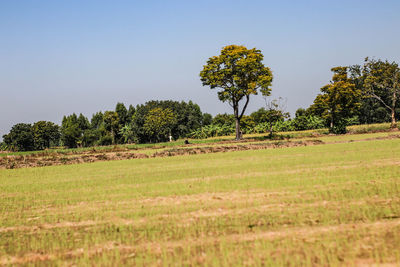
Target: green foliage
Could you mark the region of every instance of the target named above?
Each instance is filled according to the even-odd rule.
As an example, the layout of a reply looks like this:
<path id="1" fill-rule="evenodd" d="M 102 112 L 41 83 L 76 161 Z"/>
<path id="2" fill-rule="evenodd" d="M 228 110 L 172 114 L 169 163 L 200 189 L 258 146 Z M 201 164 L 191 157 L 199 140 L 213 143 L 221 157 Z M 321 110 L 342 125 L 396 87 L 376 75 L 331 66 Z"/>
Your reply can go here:
<path id="1" fill-rule="evenodd" d="M 34 146 L 35 150 L 42 150 L 51 146 L 55 146 L 59 144 L 60 136 L 59 126 L 51 122 L 47 121 L 39 121 L 35 123 L 34 123 L 32 127 L 32 131 L 34 140 Z"/>
<path id="2" fill-rule="evenodd" d="M 244 115 L 240 121 L 240 128 L 243 133 L 248 133 L 252 132 L 256 124 L 251 116 L 248 116 Z"/>
<path id="3" fill-rule="evenodd" d="M 78 126 L 81 131 L 84 131 L 90 128 L 90 124 L 88 120 L 84 115 L 80 113 L 80 115 L 79 115 L 77 120 Z"/>
<path id="4" fill-rule="evenodd" d="M 250 50 L 243 46 L 230 45 L 223 48 L 220 55 L 209 58 L 206 65 L 203 66 L 203 69 L 200 73 L 201 80 L 204 86 L 210 86 L 211 89 L 220 88 L 218 92 L 218 97 L 222 102 L 227 102 L 232 106 L 235 119 L 236 119 L 236 139 L 240 139 L 240 121 L 247 107 L 251 95 L 257 95 L 259 90 L 265 96 L 269 95 L 271 90 L 270 88 L 272 81 L 272 71 L 262 63 L 263 57 L 261 51 L 254 48 Z M 246 102 L 240 112 L 239 103 L 242 99 Z"/>
<path id="5" fill-rule="evenodd" d="M 99 144 L 99 140 L 101 139 L 102 135 L 102 133 L 100 129 L 88 129 L 83 132 L 82 141 L 82 145 L 85 147 L 94 146 L 98 144 Z"/>
<path id="6" fill-rule="evenodd" d="M 203 115 L 202 122 L 202 126 L 206 126 L 212 124 L 213 119 L 212 115 L 208 113 L 204 113 Z"/>
<path id="7" fill-rule="evenodd" d="M 133 129 L 134 128 L 130 125 L 128 124 L 123 127 L 122 127 L 120 131 L 120 135 L 122 136 L 124 143 L 128 143 L 129 144 L 135 142 L 135 135 Z"/>
<path id="8" fill-rule="evenodd" d="M 90 124 L 92 129 L 99 129 L 103 123 L 103 114 L 102 112 L 98 112 L 92 115 L 91 124 Z"/>
<path id="9" fill-rule="evenodd" d="M 127 114 L 127 119 L 126 123 L 129 124 L 131 124 L 136 110 L 135 109 L 133 106 L 134 105 L 129 105 L 128 111 Z"/>
<path id="10" fill-rule="evenodd" d="M 361 105 L 359 101 L 361 96 L 361 91 L 357 89 L 354 83 L 347 76 L 347 67 L 337 67 L 332 69 L 333 74 L 333 82 L 321 88 L 321 93 L 316 98 L 310 109 L 313 114 L 321 117 L 330 123 L 330 128 L 332 132 L 341 132 L 342 130 L 338 131 L 334 129 L 338 128 L 342 129 L 345 119 L 355 115 L 358 111 Z M 334 128 L 337 123 L 338 127 Z"/>
<path id="11" fill-rule="evenodd" d="M 113 144 L 113 136 L 112 136 L 108 134 L 107 134 L 103 136 L 102 135 L 98 143 L 100 145 L 104 146 Z"/>
<path id="12" fill-rule="evenodd" d="M 122 125 L 122 126 L 127 124 L 129 119 L 128 112 L 128 111 L 123 103 L 117 103 L 115 110 L 115 111 L 118 115 L 119 120 L 119 124 Z"/>
<path id="13" fill-rule="evenodd" d="M 112 142 L 114 145 L 117 141 L 119 137 L 120 125 L 119 116 L 117 112 L 111 111 L 107 111 L 104 113 L 103 120 L 105 129 L 112 138 Z"/>
<path id="14" fill-rule="evenodd" d="M 329 129 L 331 133 L 336 134 L 344 134 L 348 131 L 346 131 L 346 127 L 347 125 L 345 120 L 340 120 L 342 121 L 338 121 Z"/>
<path id="15" fill-rule="evenodd" d="M 61 134 L 61 140 L 64 145 L 70 148 L 75 148 L 79 146 L 77 145 L 81 145 L 82 140 L 81 139 L 83 133 L 83 129 L 80 129 L 77 115 L 74 112 L 73 114 L 68 116 L 64 116 L 63 121 L 62 119 Z M 81 122 L 82 124 L 82 119 Z"/>
<path id="16" fill-rule="evenodd" d="M 400 69 L 397 63 L 379 60 L 369 59 L 367 57 L 362 70 L 362 76 L 357 77 L 363 81 L 363 89 L 364 96 L 376 99 L 389 113 L 391 118 L 391 127 L 396 128 L 396 108 L 399 104 L 400 88 Z"/>
<path id="17" fill-rule="evenodd" d="M 211 137 L 224 136 L 232 135 L 235 131 L 235 129 L 234 125 L 216 125 L 212 124 L 200 128 L 194 131 L 188 135 L 188 137 L 198 139 L 203 139 Z"/>
<path id="18" fill-rule="evenodd" d="M 152 109 L 159 108 L 164 109 L 168 109 L 172 111 L 176 118 L 175 123 L 171 127 L 171 133 L 174 139 L 183 138 L 193 131 L 201 127 L 203 118 L 203 115 L 201 111 L 199 106 L 190 101 L 187 103 L 183 101 L 181 102 L 168 100 L 166 101 L 150 101 L 136 107 L 135 115 L 133 117 L 132 123 L 136 141 L 141 143 L 154 142 L 154 140 L 150 138 L 144 128 L 145 121 L 147 116 Z"/>
<path id="19" fill-rule="evenodd" d="M 214 125 L 221 126 L 225 125 L 229 126 L 234 125 L 235 121 L 235 119 L 234 115 L 232 115 L 224 113 L 225 114 L 218 114 L 213 118 L 212 123 Z"/>
<path id="20" fill-rule="evenodd" d="M 254 112 L 250 114 L 250 115 L 256 124 L 265 123 L 274 123 L 279 121 L 283 121 L 289 117 L 289 114 L 281 110 L 276 107 L 268 109 L 262 108 L 261 108 Z"/>
<path id="21" fill-rule="evenodd" d="M 325 126 L 325 121 L 321 118 L 317 116 L 311 115 L 306 115 L 305 109 L 304 112 L 301 109 L 300 112 L 296 112 L 296 116 L 293 122 L 295 130 L 299 131 L 300 130 L 307 130 L 324 128 Z"/>
<path id="22" fill-rule="evenodd" d="M 9 133 L 3 136 L 4 143 L 7 145 L 8 149 L 12 150 L 13 151 L 25 151 L 34 150 L 34 137 L 31 124 L 22 123 L 18 123 L 12 127 Z"/>
<path id="23" fill-rule="evenodd" d="M 175 114 L 168 108 L 163 109 L 161 108 L 155 108 L 150 110 L 145 119 L 143 127 L 145 132 L 148 136 L 150 140 L 154 142 L 158 142 L 167 141 L 172 128 L 176 123 L 177 120 Z"/>
<path id="24" fill-rule="evenodd" d="M 9 146 L 4 142 L 0 142 L 0 151 L 8 151 L 9 150 Z"/>

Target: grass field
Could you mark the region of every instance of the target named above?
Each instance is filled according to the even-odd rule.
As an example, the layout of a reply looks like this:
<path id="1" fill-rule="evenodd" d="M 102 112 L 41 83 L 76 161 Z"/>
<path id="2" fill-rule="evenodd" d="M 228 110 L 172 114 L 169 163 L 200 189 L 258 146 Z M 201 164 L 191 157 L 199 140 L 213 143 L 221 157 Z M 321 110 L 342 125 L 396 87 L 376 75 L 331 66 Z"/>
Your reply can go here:
<path id="1" fill-rule="evenodd" d="M 400 265 L 400 138 L 351 142 L 347 141 L 381 137 L 382 134 L 364 134 L 363 138 L 326 136 L 323 145 L 156 158 L 97 162 L 87 164 L 15 169 L 0 169 L 0 264 L 57 265 L 71 264 L 82 265 L 210 265 L 236 266 L 251 265 L 368 265 L 384 263 Z"/>

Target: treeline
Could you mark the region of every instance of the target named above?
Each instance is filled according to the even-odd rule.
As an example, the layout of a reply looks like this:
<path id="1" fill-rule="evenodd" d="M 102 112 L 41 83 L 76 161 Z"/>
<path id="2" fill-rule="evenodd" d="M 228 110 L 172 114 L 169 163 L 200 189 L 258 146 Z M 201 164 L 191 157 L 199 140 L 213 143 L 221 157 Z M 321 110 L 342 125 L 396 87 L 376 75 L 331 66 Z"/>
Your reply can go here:
<path id="1" fill-rule="evenodd" d="M 262 108 L 248 116 L 243 116 L 240 121 L 240 128 L 243 133 L 260 133 L 278 131 L 287 131 L 329 128 L 330 132 L 337 134 L 346 133 L 346 126 L 351 125 L 390 122 L 392 128 L 398 127 L 396 122 L 399 118 L 400 104 L 399 98 L 400 94 L 400 69 L 397 63 L 366 58 L 363 65 L 355 65 L 343 67 L 337 67 L 330 69 L 333 73 L 332 81 L 321 88 L 321 92 L 315 99 L 312 105 L 306 109 L 302 108 L 297 110 L 293 119 L 285 115 L 284 109 L 275 104 L 266 109 Z M 191 138 L 204 138 L 213 136 L 230 135 L 235 132 L 234 115 L 221 116 L 217 115 L 212 124 L 192 132 Z"/>
<path id="2" fill-rule="evenodd" d="M 191 101 L 187 102 L 167 101 L 151 101 L 135 107 L 130 104 L 128 108 L 122 103 L 118 103 L 113 111 L 98 112 L 92 115 L 90 120 L 83 115 L 72 114 L 64 117 L 60 126 L 51 122 L 41 121 L 31 124 L 20 123 L 13 126 L 9 133 L 3 136 L 3 142 L 0 149 L 17 151 L 40 150 L 56 146 L 64 146 L 70 148 L 118 144 L 161 142 L 181 138 L 204 138 L 218 136 L 230 135 L 235 133 L 235 115 L 219 114 L 214 117 L 207 113 L 203 113 L 198 105 Z M 310 107 L 298 109 L 292 119 L 278 99 L 274 100 L 248 116 L 244 115 L 239 122 L 242 133 L 262 133 L 280 131 L 309 130 L 328 127 L 332 133 L 346 133 L 346 125 L 365 124 L 391 122 L 392 127 L 396 127 L 400 109 L 400 70 L 397 63 L 367 58 L 363 65 L 356 65 L 332 68 L 333 76 L 331 82 L 321 88 L 321 92 Z"/>
<path id="3" fill-rule="evenodd" d="M 199 106 L 191 101 L 187 102 L 181 102 L 168 100 L 166 101 L 150 101 L 146 103 L 135 107 L 130 104 L 128 108 L 122 103 L 118 103 L 113 111 L 98 112 L 92 115 L 90 120 L 82 114 L 73 114 L 63 117 L 61 126 L 45 121 L 40 121 L 33 124 L 20 123 L 13 126 L 9 133 L 3 136 L 3 140 L 2 149 L 17 151 L 40 150 L 57 146 L 64 146 L 70 148 L 104 145 L 138 143 L 160 142 L 168 141 L 170 136 L 173 139 L 183 138 L 189 135 L 193 131 L 210 123 L 212 116 L 206 113 L 203 114 Z"/>

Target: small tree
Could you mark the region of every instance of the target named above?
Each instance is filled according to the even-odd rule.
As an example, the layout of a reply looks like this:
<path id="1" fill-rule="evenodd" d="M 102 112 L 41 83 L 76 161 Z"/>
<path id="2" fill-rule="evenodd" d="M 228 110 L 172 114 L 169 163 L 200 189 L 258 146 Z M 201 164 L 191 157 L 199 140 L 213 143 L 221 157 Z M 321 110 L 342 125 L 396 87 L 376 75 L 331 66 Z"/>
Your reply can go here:
<path id="1" fill-rule="evenodd" d="M 345 124 L 345 119 L 351 117 L 359 109 L 361 92 L 355 86 L 347 76 L 347 67 L 337 67 L 331 69 L 334 74 L 331 83 L 321 88 L 322 93 L 317 96 L 310 108 L 313 113 L 320 116 L 329 122 L 330 131 L 334 133 L 346 133 Z"/>
<path id="2" fill-rule="evenodd" d="M 223 48 L 220 55 L 209 58 L 206 65 L 203 66 L 203 69 L 200 73 L 201 80 L 203 85 L 208 85 L 211 89 L 218 88 L 223 89 L 218 92 L 218 98 L 223 102 L 228 102 L 233 109 L 235 119 L 236 135 L 237 140 L 241 138 L 240 131 L 240 121 L 248 105 L 250 99 L 250 95 L 257 95 L 259 90 L 265 96 L 269 95 L 271 90 L 270 88 L 273 77 L 270 69 L 262 64 L 263 56 L 261 52 L 255 48 L 249 49 L 243 46 L 234 45 L 230 45 Z M 240 109 L 239 104 L 241 100 L 245 101 L 242 109 Z"/>

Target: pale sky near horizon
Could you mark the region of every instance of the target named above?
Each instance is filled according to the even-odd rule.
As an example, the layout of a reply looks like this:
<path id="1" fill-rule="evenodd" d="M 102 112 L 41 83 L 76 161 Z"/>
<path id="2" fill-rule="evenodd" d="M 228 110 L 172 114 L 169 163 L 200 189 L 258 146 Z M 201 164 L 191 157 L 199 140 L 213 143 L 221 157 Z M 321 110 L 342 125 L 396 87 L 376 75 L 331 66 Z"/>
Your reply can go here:
<path id="1" fill-rule="evenodd" d="M 219 101 L 215 91 L 201 85 L 199 73 L 208 58 L 218 54 L 223 46 L 233 44 L 259 48 L 264 55 L 264 64 L 272 69 L 274 77 L 272 89 L 272 98 L 280 96 L 287 99 L 287 110 L 292 113 L 299 107 L 308 107 L 319 92 L 319 88 L 330 81 L 331 75 L 330 68 L 339 65 L 361 64 L 366 56 L 400 62 L 400 1 L 343 0 L 329 1 L 319 0 L 289 1 L 236 1 L 232 0 L 180 1 L 49 1 L 24 1 L 2 0 L 0 5 L 0 138 L 9 131 L 12 125 L 22 122 L 31 123 L 41 120 L 48 120 L 59 124 L 64 114 L 82 113 L 90 119 L 92 114 L 98 111 L 113 110 L 117 102 L 136 105 L 151 100 L 191 100 L 200 105 L 202 111 L 213 114 L 231 112 L 230 106 Z M 248 113 L 264 106 L 264 99 L 260 96 L 251 97 Z"/>

